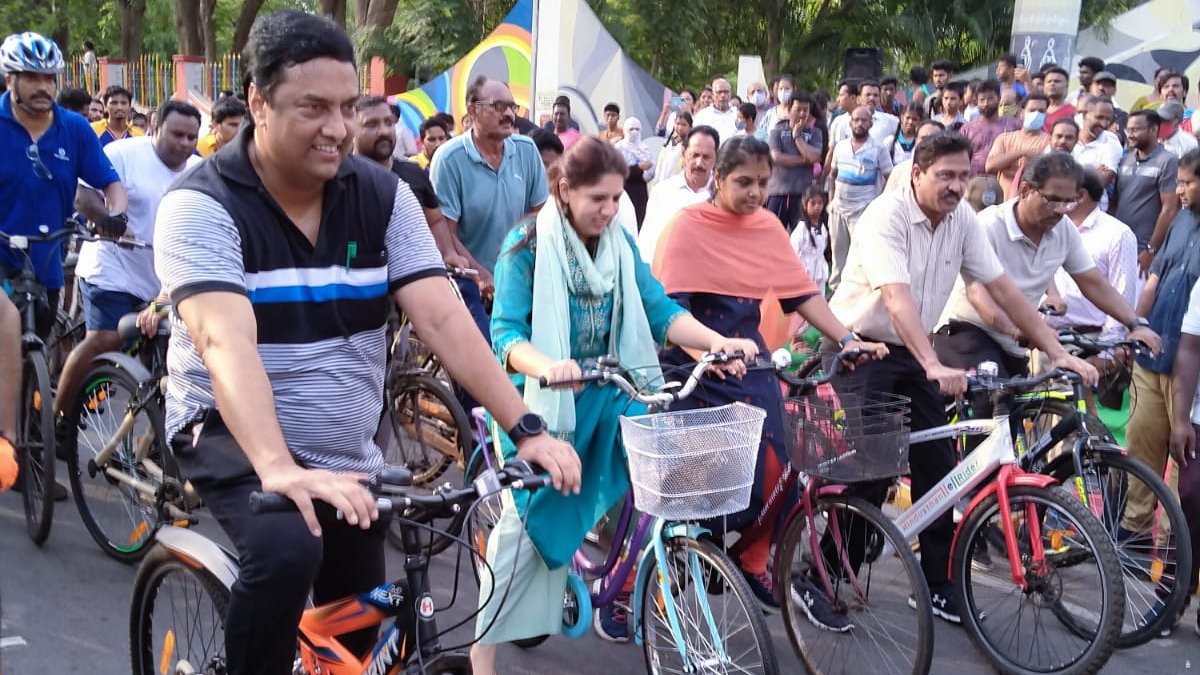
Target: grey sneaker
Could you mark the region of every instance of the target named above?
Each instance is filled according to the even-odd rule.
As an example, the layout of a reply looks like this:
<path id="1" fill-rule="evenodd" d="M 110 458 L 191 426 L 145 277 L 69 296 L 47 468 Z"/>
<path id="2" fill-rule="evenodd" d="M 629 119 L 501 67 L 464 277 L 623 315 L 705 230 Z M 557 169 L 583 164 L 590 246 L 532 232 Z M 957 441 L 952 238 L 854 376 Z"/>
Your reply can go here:
<path id="1" fill-rule="evenodd" d="M 791 599 L 802 610 L 809 621 L 816 627 L 822 630 L 838 633 L 848 632 L 853 628 L 853 624 L 846 614 L 835 609 L 825 591 L 806 577 L 801 576 L 794 579 L 791 586 Z"/>

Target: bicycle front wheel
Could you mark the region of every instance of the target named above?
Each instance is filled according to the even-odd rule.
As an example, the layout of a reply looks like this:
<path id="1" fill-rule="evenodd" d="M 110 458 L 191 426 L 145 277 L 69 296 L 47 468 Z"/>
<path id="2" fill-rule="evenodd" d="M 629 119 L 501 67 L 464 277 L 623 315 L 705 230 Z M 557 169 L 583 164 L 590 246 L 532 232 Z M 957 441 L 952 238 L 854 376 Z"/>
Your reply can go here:
<path id="1" fill-rule="evenodd" d="M 73 438 L 68 438 L 68 473 L 74 498 L 82 520 L 90 535 L 107 555 L 123 562 L 131 562 L 142 557 L 159 524 L 154 495 L 142 495 L 134 483 L 153 488 L 156 495 L 160 486 L 158 478 L 147 472 L 146 462 L 154 462 L 161 468 L 166 453 L 163 411 L 158 401 L 141 391 L 138 380 L 126 370 L 112 365 L 101 365 L 88 374 L 67 413 L 67 426 Z"/>
<path id="2" fill-rule="evenodd" d="M 761 608 L 740 571 L 712 541 L 678 537 L 665 542 L 666 559 L 653 559 L 649 578 L 651 582 L 643 596 L 641 615 L 644 628 L 644 653 L 648 672 L 655 674 L 692 672 L 705 673 L 739 673 L 771 675 L 779 672 L 771 638 L 766 626 Z M 667 603 L 659 578 L 664 578 L 671 597 Z M 686 648 L 686 658 L 677 645 L 677 638 Z"/>
<path id="3" fill-rule="evenodd" d="M 934 641 L 933 615 L 927 583 L 915 555 L 894 524 L 876 507 L 862 499 L 842 495 L 817 499 L 811 530 L 803 511 L 790 521 L 781 540 L 774 582 L 776 589 L 785 589 L 784 618 L 790 642 L 810 675 L 859 675 L 870 672 L 922 675 L 930 670 Z"/>
<path id="4" fill-rule="evenodd" d="M 156 675 L 160 673 L 192 672 L 213 675 L 225 673 L 224 618 L 229 599 L 229 591 L 211 572 L 180 560 L 160 544 L 152 547 L 140 566 L 134 582 L 130 622 L 130 645 L 133 675 Z"/>
<path id="5" fill-rule="evenodd" d="M 962 623 L 975 646 L 1002 672 L 1019 674 L 1046 673 L 1080 675 L 1098 672 L 1108 661 L 1120 631 L 1125 602 L 1122 577 L 1115 549 L 1105 530 L 1079 501 L 1058 488 L 1009 487 L 1010 514 L 1002 514 L 997 494 L 990 495 L 969 512 L 961 525 L 953 554 L 952 569 L 958 597 L 962 600 Z M 972 565 L 973 554 L 995 540 L 988 530 L 1014 529 L 1018 551 L 1004 551 L 989 571 L 976 570 Z M 1011 566 L 1003 563 L 1014 556 L 1026 578 L 1025 589 L 1013 583 Z M 1034 527 L 1039 534 L 1044 554 L 1039 561 L 1032 555 Z"/>
<path id="6" fill-rule="evenodd" d="M 53 406 L 53 397 L 45 354 L 39 350 L 29 350 L 25 355 L 18 416 L 17 445 L 20 472 L 23 483 L 22 495 L 28 535 L 39 547 L 48 537 L 53 519 L 56 463 L 55 424 Z"/>

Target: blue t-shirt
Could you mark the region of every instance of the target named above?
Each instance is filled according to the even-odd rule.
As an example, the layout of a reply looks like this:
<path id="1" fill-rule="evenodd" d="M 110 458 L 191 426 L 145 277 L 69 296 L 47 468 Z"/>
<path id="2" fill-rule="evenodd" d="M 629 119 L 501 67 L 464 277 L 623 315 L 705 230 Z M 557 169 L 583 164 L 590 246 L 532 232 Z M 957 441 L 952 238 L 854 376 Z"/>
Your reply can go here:
<path id="1" fill-rule="evenodd" d="M 473 135 L 469 132 L 451 139 L 437 149 L 430 167 L 430 176 L 444 215 L 457 223 L 457 236 L 474 258 L 489 271 L 493 269 L 506 233 L 535 208 L 544 203 L 549 195 L 547 178 L 540 154 L 532 139 L 526 136 L 514 134 L 504 140 L 502 160 L 498 171 L 485 161 L 473 141 Z"/>
<path id="2" fill-rule="evenodd" d="M 61 229 L 74 210 L 74 201 L 79 178 L 101 189 L 119 179 L 90 125 L 82 116 L 54 105 L 52 124 L 37 141 L 38 156 L 51 177 L 44 176 L 29 152 L 33 142 L 29 132 L 13 117 L 11 93 L 5 93 L 0 99 L 0 179 L 0 231 L 9 234 L 38 235 L 40 226 L 46 225 L 51 233 Z M 61 259 L 61 245 L 34 244 L 30 251 L 39 282 L 49 289 L 62 288 L 64 281 Z M 17 271 L 23 266 L 23 255 L 0 245 L 0 264 Z"/>

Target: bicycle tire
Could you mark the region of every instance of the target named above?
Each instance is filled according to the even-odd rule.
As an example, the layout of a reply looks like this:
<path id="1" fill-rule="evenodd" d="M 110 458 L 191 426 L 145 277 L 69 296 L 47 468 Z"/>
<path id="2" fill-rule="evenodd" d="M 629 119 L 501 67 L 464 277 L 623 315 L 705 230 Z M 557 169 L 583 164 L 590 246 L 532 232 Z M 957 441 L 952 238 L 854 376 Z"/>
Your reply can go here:
<path id="1" fill-rule="evenodd" d="M 1039 522 L 1048 522 L 1051 507 L 1058 511 L 1057 518 L 1069 520 L 1071 543 L 1078 541 L 1093 553 L 1099 578 L 1080 579 L 1081 598 L 1100 597 L 1099 611 L 1089 608 L 1085 610 L 1096 617 L 1096 627 L 1088 637 L 1080 637 L 1067 627 L 1052 636 L 1053 622 L 1033 618 L 1035 640 L 1045 639 L 1045 649 L 1063 647 L 1071 636 L 1078 637 L 1085 645 L 1071 661 L 1057 665 L 1032 667 L 1016 662 L 1018 657 L 1005 653 L 994 644 L 987 628 L 995 626 L 1008 633 L 1013 623 L 978 605 L 973 579 L 972 555 L 978 542 L 987 539 L 987 529 L 993 520 L 1000 522 L 998 493 L 992 493 L 967 514 L 961 524 L 952 558 L 952 576 L 961 606 L 962 624 L 975 647 L 1001 672 L 1022 675 L 1042 674 L 1081 675 L 1096 673 L 1108 662 L 1120 632 L 1125 599 L 1121 573 L 1115 550 L 1103 527 L 1080 502 L 1055 487 L 1046 489 L 1026 486 L 1013 486 L 1008 489 L 1012 515 L 1021 516 L 1023 503 L 1036 506 Z M 980 584 L 980 589 L 1000 591 L 1008 588 L 1021 595 L 1021 601 L 1037 593 L 1029 603 L 1035 612 L 1044 607 L 1057 617 L 1061 611 L 1063 585 L 1069 580 L 1059 572 L 1075 570 L 1078 566 L 1060 567 L 1052 564 L 1048 545 L 1048 572 L 1041 578 L 1026 565 L 1025 573 L 1034 589 L 1027 593 L 1011 584 L 1010 568 L 999 559 L 994 567 L 997 580 Z M 1015 651 L 1033 654 L 1033 647 L 1018 645 Z"/>
<path id="2" fill-rule="evenodd" d="M 179 631 L 169 628 L 172 638 L 167 638 L 168 633 L 159 631 L 165 622 L 157 622 L 154 610 L 165 581 L 173 575 L 196 581 L 200 593 L 190 593 L 184 603 L 191 610 L 190 601 L 203 595 L 211 603 L 212 611 L 204 615 L 197 609 L 197 618 L 208 618 L 217 632 L 213 641 L 202 647 L 212 647 L 213 653 L 202 653 L 195 662 L 189 660 L 189 664 L 200 673 L 225 672 L 214 668 L 206 669 L 209 665 L 224 667 L 224 618 L 229 599 L 229 590 L 207 569 L 195 567 L 178 559 L 165 547 L 156 544 L 150 548 L 137 572 L 133 587 L 130 622 L 130 655 L 133 675 L 157 675 L 164 663 L 171 667 L 163 672 L 175 672 L 176 662 L 165 653 L 168 641 L 178 647 L 183 640 L 188 642 L 184 647 L 190 649 L 196 631 Z M 157 637 L 162 637 L 164 644 L 156 645 Z"/>
<path id="3" fill-rule="evenodd" d="M 1186 582 L 1163 585 L 1153 581 L 1154 576 L 1162 573 L 1155 569 L 1156 563 L 1173 556 L 1169 551 L 1164 556 L 1146 555 L 1144 539 L 1126 536 L 1120 529 L 1123 518 L 1123 509 L 1112 503 L 1114 498 L 1119 500 L 1123 493 L 1122 483 L 1105 479 L 1103 483 L 1109 488 L 1100 492 L 1104 500 L 1104 517 L 1101 522 L 1116 547 L 1126 587 L 1126 609 L 1117 646 L 1123 648 L 1141 645 L 1157 637 L 1162 630 L 1172 625 L 1188 599 Z M 1189 570 L 1194 554 L 1185 516 L 1178 500 L 1159 474 L 1141 461 L 1123 454 L 1087 446 L 1084 459 L 1104 469 L 1104 476 L 1111 476 L 1110 470 L 1121 471 L 1140 481 L 1155 498 L 1167 519 L 1174 543 L 1174 562 L 1163 564 L 1163 569 Z M 1059 419 L 1075 414 L 1073 405 L 1057 401 L 1048 401 L 1036 409 L 1039 419 L 1042 415 L 1049 417 L 1048 424 L 1035 423 L 1032 432 L 1037 437 Z M 1065 454 L 1047 464 L 1045 471 L 1065 486 L 1075 486 L 1076 470 L 1070 454 Z M 1099 418 L 1090 412 L 1086 423 L 1090 433 L 1103 442 L 1116 445 L 1112 434 Z M 1147 601 L 1141 599 L 1143 579 L 1149 579 L 1158 586 Z M 1162 603 L 1155 619 L 1143 624 L 1141 619 L 1155 606 L 1160 598 Z M 1063 441 L 1063 447 L 1070 447 L 1076 435 L 1072 434 Z M 1139 559 L 1146 559 L 1150 565 L 1149 569 L 1136 566 Z"/>
<path id="4" fill-rule="evenodd" d="M 396 452 L 388 456 L 389 463 L 405 465 L 413 474 L 413 484 L 418 487 L 429 486 L 443 475 L 453 461 L 468 457 L 471 450 L 473 428 L 467 415 L 447 385 L 436 377 L 425 373 L 401 373 L 394 379 L 389 394 L 390 407 L 389 413 L 396 439 Z M 402 442 L 402 436 L 414 440 L 421 448 L 408 447 Z M 434 432 L 427 447 L 422 440 L 426 431 Z M 433 401 L 412 398 L 418 395 L 433 397 Z"/>
<path id="5" fill-rule="evenodd" d="M 1157 557 L 1149 559 L 1150 570 L 1139 566 L 1137 561 L 1148 556 L 1138 551 L 1144 547 L 1140 539 L 1122 537 L 1118 530 L 1122 519 L 1118 509 L 1110 510 L 1114 498 L 1120 498 L 1112 491 L 1128 485 L 1128 480 L 1113 480 L 1113 470 L 1123 472 L 1144 484 L 1155 497 L 1170 525 L 1171 538 L 1174 542 L 1174 561 L 1163 565 L 1163 569 L 1190 570 L 1194 553 L 1184 512 L 1168 486 L 1152 469 L 1137 459 L 1113 452 L 1091 451 L 1089 459 L 1100 467 L 1101 478 L 1108 489 L 1101 491 L 1105 499 L 1105 516 L 1101 521 L 1114 544 L 1121 566 L 1125 588 L 1126 608 L 1116 647 L 1125 648 L 1141 645 L 1157 637 L 1161 630 L 1173 625 L 1188 600 L 1188 581 L 1178 576 L 1164 587 L 1153 581 Z M 1073 462 L 1062 462 L 1058 470 L 1053 473 L 1064 485 L 1074 485 L 1075 474 Z M 1146 612 L 1152 609 L 1161 597 L 1162 605 L 1154 620 L 1139 625 Z M 1158 585 L 1145 599 L 1141 597 L 1143 577 Z M 1160 588 L 1166 592 L 1164 598 L 1158 595 Z"/>
<path id="6" fill-rule="evenodd" d="M 22 496 L 27 532 L 34 543 L 41 546 L 49 536 L 53 520 L 56 464 L 55 421 L 52 391 L 45 354 L 38 349 L 31 349 L 24 354 L 24 369 L 21 384 L 22 392 L 19 406 L 18 451 L 20 472 L 23 483 Z"/>
<path id="7" fill-rule="evenodd" d="M 666 555 L 671 560 L 682 555 L 688 566 L 686 575 L 668 570 L 670 590 L 679 592 L 679 597 L 672 593 L 677 613 L 682 614 L 688 610 L 687 594 L 696 595 L 693 590 L 703 584 L 708 603 L 723 606 L 710 610 L 714 621 L 725 621 L 733 611 L 744 615 L 753 646 L 740 651 L 729 645 L 728 639 L 733 636 L 746 636 L 746 631 L 717 630 L 726 638 L 726 655 L 734 653 L 758 654 L 759 662 L 754 666 L 736 665 L 731 668 L 713 648 L 710 629 L 705 619 L 698 617 L 693 623 L 706 634 L 696 640 L 683 636 L 690 655 L 699 655 L 699 665 L 693 660 L 694 672 L 722 672 L 759 673 L 763 675 L 777 675 L 779 669 L 771 637 L 766 625 L 761 605 L 752 593 L 740 569 L 710 540 L 675 537 L 665 541 Z M 641 612 L 641 624 L 644 630 L 643 649 L 647 672 L 654 674 L 666 672 L 686 672 L 665 616 L 659 614 L 661 591 L 657 582 L 664 569 L 664 561 L 655 558 L 646 561 L 654 566 L 647 577 L 653 581 L 643 594 L 643 605 L 633 610 Z M 700 574 L 693 574 L 690 568 L 693 556 L 700 567 Z M 663 666 L 663 661 L 670 658 L 678 659 L 679 666 Z M 717 664 L 714 669 L 703 665 L 714 660 Z M 655 646 L 661 639 L 663 647 Z"/>
<path id="8" fill-rule="evenodd" d="M 57 315 L 55 324 L 47 344 L 47 358 L 49 372 L 53 380 L 57 381 L 68 356 L 75 346 L 82 342 L 86 332 L 86 327 L 83 319 L 72 318 L 64 310 L 60 310 Z"/>
<path id="9" fill-rule="evenodd" d="M 165 417 L 160 402 L 152 396 L 141 402 L 135 415 L 143 434 L 133 430 L 120 442 L 111 457 L 108 467 L 95 467 L 94 458 L 105 445 L 111 442 L 141 385 L 131 373 L 115 365 L 103 364 L 93 369 L 84 379 L 67 414 L 67 468 L 74 499 L 84 525 L 93 539 L 105 554 L 122 562 L 133 562 L 143 557 L 161 521 L 155 507 L 145 504 L 137 490 L 106 473 L 109 467 L 139 481 L 157 484 L 156 480 L 134 463 L 135 445 L 147 433 L 151 435 L 148 457 L 163 466 L 167 451 L 165 440 Z M 121 391 L 128 395 L 129 400 L 122 400 Z"/>
<path id="10" fill-rule="evenodd" d="M 927 601 L 917 602 L 915 611 L 907 605 L 907 596 L 922 600 L 930 597 L 926 580 L 916 556 L 896 526 L 879 508 L 860 498 L 842 495 L 817 498 L 814 514 L 827 513 L 834 508 L 844 508 L 873 528 L 864 546 L 864 561 L 856 573 L 861 581 L 865 571 L 871 573 L 877 563 L 882 563 L 893 577 L 866 581 L 867 592 L 880 601 L 871 603 L 875 609 L 850 613 L 855 627 L 844 633 L 834 633 L 814 627 L 792 592 L 793 575 L 808 573 L 802 566 L 815 564 L 807 534 L 809 524 L 803 510 L 797 510 L 786 526 L 779 544 L 779 552 L 774 573 L 774 585 L 784 605 L 783 619 L 793 649 L 810 675 L 858 674 L 877 670 L 882 660 L 894 660 L 898 651 L 909 650 L 908 666 L 896 662 L 886 672 L 924 674 L 930 671 L 934 648 L 933 606 Z M 839 605 L 846 606 L 841 590 L 854 603 L 862 603 L 861 594 L 849 583 L 831 579 Z M 874 625 L 884 629 L 890 624 L 898 629 L 912 625 L 915 630 L 902 636 L 876 636 L 873 632 L 863 638 Z M 844 516 L 837 520 L 846 531 L 854 529 Z M 838 666 L 831 661 L 840 656 L 848 657 Z M 883 612 L 893 618 L 878 618 Z"/>

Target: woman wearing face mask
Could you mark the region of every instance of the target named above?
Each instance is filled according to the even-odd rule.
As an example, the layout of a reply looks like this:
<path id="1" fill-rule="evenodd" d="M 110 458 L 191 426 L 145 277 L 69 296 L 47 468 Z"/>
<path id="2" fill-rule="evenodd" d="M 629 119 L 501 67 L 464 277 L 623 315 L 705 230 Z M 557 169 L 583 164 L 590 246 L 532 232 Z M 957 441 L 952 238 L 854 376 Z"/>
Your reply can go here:
<path id="1" fill-rule="evenodd" d="M 732 138 L 720 146 L 714 170 L 712 200 L 687 207 L 678 213 L 660 238 L 653 269 L 671 297 L 711 329 L 753 340 L 761 352 L 788 343 L 789 314 L 795 312 L 833 341 L 839 341 L 845 349 L 859 349 L 881 357 L 888 352 L 883 344 L 861 342 L 831 313 L 821 290 L 808 275 L 775 215 L 763 208 L 772 164 L 769 146 L 750 136 Z M 690 398 L 676 405 L 675 409 L 714 407 L 737 401 L 750 403 L 767 411 L 759 453 L 753 497 L 747 510 L 709 527 L 733 529 L 741 532 L 739 565 L 764 608 L 778 608 L 766 566 L 778 514 L 785 512 L 785 499 L 768 500 L 789 469 L 781 414 L 781 391 L 775 374 L 757 369 L 740 378 L 703 381 Z M 694 364 L 694 354 L 677 346 L 661 353 L 664 368 Z"/>
<path id="2" fill-rule="evenodd" d="M 642 129 L 640 120 L 630 115 L 623 124 L 624 138 L 616 143 L 616 147 L 624 158 L 629 168 L 625 191 L 634 205 L 637 218 L 637 224 L 639 231 L 644 220 L 648 198 L 647 182 L 653 179 L 655 171 L 651 152 L 642 140 Z"/>
<path id="3" fill-rule="evenodd" d="M 655 343 L 675 343 L 694 350 L 757 353 L 754 341 L 725 338 L 700 323 L 666 295 L 639 254 L 633 239 L 615 220 L 628 166 L 616 148 L 594 137 L 586 137 L 571 147 L 550 171 L 551 199 L 535 218 L 520 224 L 507 234 L 495 270 L 496 296 L 491 325 L 494 351 L 523 392 L 530 409 L 545 418 L 551 434 L 571 441 L 582 461 L 581 492 L 567 497 L 551 490 L 513 494 L 485 548 L 494 575 L 481 575 L 480 603 L 496 592 L 493 601 L 482 606 L 475 628 L 482 641 L 472 649 L 472 667 L 477 675 L 495 673 L 495 644 L 562 631 L 562 599 L 570 561 L 588 531 L 630 488 L 619 432 L 618 416 L 643 414 L 647 410 L 614 387 L 589 384 L 574 391 L 540 388 L 536 379 L 542 375 L 553 381 L 580 377 L 582 360 L 612 353 L 630 368 L 639 385 L 661 383 Z M 515 446 L 501 433 L 506 458 L 515 455 Z M 739 361 L 726 368 L 730 375 L 745 373 L 745 365 Z M 621 619 L 607 623 L 616 630 L 627 626 Z M 507 590 L 508 601 L 498 603 Z"/>
<path id="4" fill-rule="evenodd" d="M 789 108 L 794 92 L 794 84 L 791 75 L 780 75 L 774 84 L 774 106 L 769 107 L 759 119 L 759 127 L 764 130 L 764 137 L 781 120 L 787 120 L 789 116 Z"/>
<path id="5" fill-rule="evenodd" d="M 1019 131 L 1008 132 L 998 136 L 992 146 L 985 163 L 985 172 L 997 176 L 1004 191 L 1006 200 L 1015 196 L 1020 174 L 1026 162 L 1031 160 L 1044 153 L 1050 142 L 1050 135 L 1042 131 L 1049 102 L 1044 94 L 1033 92 L 1024 100 L 1023 109 L 1022 127 Z"/>

